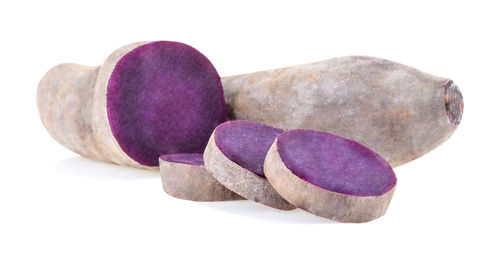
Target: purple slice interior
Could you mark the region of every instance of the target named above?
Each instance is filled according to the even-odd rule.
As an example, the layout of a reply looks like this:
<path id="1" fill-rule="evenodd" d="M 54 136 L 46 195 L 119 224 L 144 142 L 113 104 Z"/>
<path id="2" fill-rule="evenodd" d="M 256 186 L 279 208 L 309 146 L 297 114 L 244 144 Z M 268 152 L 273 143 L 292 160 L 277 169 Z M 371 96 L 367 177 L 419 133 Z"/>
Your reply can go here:
<path id="1" fill-rule="evenodd" d="M 356 142 L 327 133 L 310 130 L 293 130 L 280 135 L 277 140 L 277 149 L 280 156 L 286 167 L 294 174 L 305 181 L 323 189 L 344 194 L 356 196 L 378 196 L 391 190 L 396 185 L 396 177 L 392 169 L 386 161 L 376 153 Z"/>
<path id="2" fill-rule="evenodd" d="M 283 134 L 283 130 L 271 127 L 263 124 L 246 121 L 237 121 L 239 120 L 222 123 L 215 131 L 215 142 L 217 146 L 226 157 L 237 164 L 250 171 L 264 178 L 263 165 L 267 152 L 278 135 Z"/>
<path id="3" fill-rule="evenodd" d="M 168 154 L 160 156 L 160 158 L 164 161 L 191 165 L 202 166 L 204 165 L 203 154 L 191 153 L 183 153 L 179 154 Z"/>
<path id="4" fill-rule="evenodd" d="M 227 119 L 226 110 L 222 86 L 219 75 L 209 60 L 202 54 L 190 46 L 177 42 L 159 41 L 140 46 L 129 52 L 118 61 L 108 83 L 107 102 L 107 111 L 112 132 L 118 143 L 125 153 L 140 164 L 148 166 L 157 166 L 159 156 L 164 154 L 181 153 L 202 153 L 214 128 Z"/>

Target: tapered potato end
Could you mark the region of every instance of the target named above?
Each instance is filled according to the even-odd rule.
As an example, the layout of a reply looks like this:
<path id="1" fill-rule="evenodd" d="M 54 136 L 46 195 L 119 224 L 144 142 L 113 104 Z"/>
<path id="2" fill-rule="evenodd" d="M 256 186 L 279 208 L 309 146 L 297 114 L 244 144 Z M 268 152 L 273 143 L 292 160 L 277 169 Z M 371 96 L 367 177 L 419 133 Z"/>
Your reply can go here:
<path id="1" fill-rule="evenodd" d="M 449 119 L 451 123 L 458 126 L 461 122 L 464 105 L 462 95 L 457 85 L 450 80 L 445 87 L 445 108 Z"/>
<path id="2" fill-rule="evenodd" d="M 55 140 L 65 147 L 81 155 L 92 159 L 103 160 L 100 150 L 93 135 L 91 125 L 93 93 L 95 82 L 99 71 L 99 67 L 91 67 L 74 64 L 60 64 L 49 70 L 40 81 L 37 92 L 37 104 L 40 117 L 43 124 L 46 129 Z"/>

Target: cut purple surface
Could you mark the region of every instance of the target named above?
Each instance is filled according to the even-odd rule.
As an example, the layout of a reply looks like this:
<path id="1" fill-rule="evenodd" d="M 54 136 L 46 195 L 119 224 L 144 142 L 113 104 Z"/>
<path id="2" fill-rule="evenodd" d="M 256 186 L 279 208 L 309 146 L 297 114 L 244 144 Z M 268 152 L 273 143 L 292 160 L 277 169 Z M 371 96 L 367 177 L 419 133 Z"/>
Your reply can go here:
<path id="1" fill-rule="evenodd" d="M 221 151 L 227 158 L 246 169 L 262 177 L 265 177 L 263 169 L 264 161 L 268 150 L 277 136 L 284 132 L 283 130 L 271 127 L 263 124 L 247 121 L 231 121 L 223 124 L 218 127 L 214 134 L 216 144 Z"/>
<path id="2" fill-rule="evenodd" d="M 160 156 L 161 159 L 168 162 L 172 162 L 186 164 L 198 166 L 202 166 L 204 165 L 203 158 L 203 154 L 189 153 L 182 153 L 180 154 L 169 154 Z"/>
<path id="3" fill-rule="evenodd" d="M 288 210 L 296 208 L 280 196 L 267 180 L 263 173 L 263 167 L 267 152 L 269 148 L 278 135 L 284 131 L 263 124 L 247 121 L 229 121 L 219 125 L 214 131 L 211 136 L 204 152 L 204 160 L 205 166 L 219 182 L 229 189 L 247 199 L 252 200 L 277 209 Z"/>
<path id="4" fill-rule="evenodd" d="M 269 182 L 282 197 L 292 204 L 313 214 L 338 221 L 347 222 L 366 222 L 382 216 L 386 212 L 395 189 L 397 179 L 392 169 L 386 161 L 373 151 L 354 141 L 327 133 L 311 130 L 291 130 L 279 136 L 270 147 L 264 163 L 264 172 Z"/>
<path id="5" fill-rule="evenodd" d="M 277 149 L 284 163 L 289 170 L 303 180 L 310 183 L 327 190 L 349 195 L 364 196 L 378 196 L 392 189 L 396 183 L 396 178 L 392 169 L 384 159 L 374 152 L 358 143 L 357 142 L 326 133 L 308 130 L 293 130 L 283 134 L 277 138 Z"/>
<path id="6" fill-rule="evenodd" d="M 226 109 L 220 77 L 210 61 L 202 54 L 190 46 L 176 42 L 160 41 L 146 44 L 138 47 L 129 52 L 118 61 L 109 80 L 107 96 L 107 111 L 112 132 L 118 143 L 125 153 L 140 164 L 148 166 L 157 166 L 159 155 L 177 153 L 202 153 L 214 128 L 221 123 L 227 120 Z"/>

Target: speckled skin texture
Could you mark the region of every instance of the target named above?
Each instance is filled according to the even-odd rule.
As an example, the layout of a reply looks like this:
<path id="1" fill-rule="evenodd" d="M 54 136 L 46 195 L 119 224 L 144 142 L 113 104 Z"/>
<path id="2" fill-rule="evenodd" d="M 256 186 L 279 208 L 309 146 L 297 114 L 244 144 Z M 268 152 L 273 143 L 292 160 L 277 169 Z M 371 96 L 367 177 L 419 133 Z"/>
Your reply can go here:
<path id="1" fill-rule="evenodd" d="M 100 68 L 89 68 L 77 65 L 71 65 L 75 73 L 59 72 L 60 66 L 53 69 L 46 74 L 39 85 L 38 95 L 39 111 L 45 126 L 52 136 L 62 144 L 78 153 L 91 158 L 141 168 L 153 168 L 158 165 L 158 158 L 161 154 L 185 152 L 203 152 L 211 132 L 220 123 L 227 120 L 222 87 L 217 73 L 209 61 L 199 52 L 185 44 L 173 42 L 140 42 L 127 45 L 113 52 Z M 70 107 L 79 111 L 73 115 L 67 112 Z M 83 139 L 73 144 L 75 138 Z"/>
<path id="2" fill-rule="evenodd" d="M 234 119 L 255 121 L 286 130 L 300 128 L 324 131 L 357 141 L 378 153 L 393 166 L 404 164 L 430 151 L 446 140 L 454 132 L 461 120 L 463 102 L 460 92 L 451 80 L 430 75 L 404 65 L 386 60 L 372 57 L 352 56 L 331 59 L 315 63 L 222 78 L 227 103 Z M 453 93 L 447 95 L 455 98 L 446 98 L 446 91 Z"/>
<path id="3" fill-rule="evenodd" d="M 92 105 L 94 85 L 99 71 L 99 67 L 88 67 L 75 64 L 61 64 L 56 66 L 47 72 L 40 82 L 37 92 L 37 102 L 39 114 L 43 124 L 52 137 L 62 145 L 75 152 L 89 158 L 99 160 L 103 160 L 100 150 L 92 133 L 91 119 L 92 115 Z"/>
<path id="4" fill-rule="evenodd" d="M 214 133 L 215 142 L 217 146 L 226 157 L 240 166 L 262 177 L 265 177 L 263 170 L 263 164 L 268 150 L 275 138 L 283 132 L 283 130 L 271 127 L 263 124 L 246 121 L 240 121 L 229 121 L 219 125 Z"/>
<path id="5" fill-rule="evenodd" d="M 395 185 L 387 192 L 378 196 L 359 196 L 349 195 L 331 191 L 324 189 L 305 181 L 290 171 L 283 162 L 277 148 L 277 140 L 272 145 L 266 157 L 264 168 L 265 174 L 268 180 L 278 193 L 288 201 L 296 206 L 313 214 L 340 222 L 345 222 L 360 223 L 370 221 L 384 215 L 387 210 L 395 189 Z"/>
<path id="6" fill-rule="evenodd" d="M 181 199 L 196 201 L 217 201 L 240 200 L 245 199 L 220 184 L 203 165 L 203 154 L 172 154 L 170 155 L 164 155 L 159 158 L 160 172 L 164 191 L 171 196 Z"/>
<path id="7" fill-rule="evenodd" d="M 266 179 L 246 169 L 227 158 L 216 145 L 213 133 L 203 154 L 206 168 L 210 171 L 215 179 L 228 188 L 238 194 L 247 199 L 252 200 L 277 209 L 288 210 L 294 209 L 295 207 L 280 196 Z"/>
<path id="8" fill-rule="evenodd" d="M 354 141 L 342 138 L 328 133 L 311 130 L 292 130 L 280 135 L 277 139 L 277 149 L 285 166 L 298 177 L 307 182 L 326 190 L 349 195 L 360 196 L 379 196 L 391 190 L 396 185 L 396 177 L 392 169 L 382 157 L 369 149 Z"/>

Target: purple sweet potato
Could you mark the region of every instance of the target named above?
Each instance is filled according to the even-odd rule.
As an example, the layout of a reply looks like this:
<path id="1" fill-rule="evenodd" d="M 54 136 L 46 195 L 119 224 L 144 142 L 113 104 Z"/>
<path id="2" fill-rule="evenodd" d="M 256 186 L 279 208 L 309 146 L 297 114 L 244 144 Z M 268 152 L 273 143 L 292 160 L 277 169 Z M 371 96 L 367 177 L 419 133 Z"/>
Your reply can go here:
<path id="1" fill-rule="evenodd" d="M 242 197 L 228 189 L 218 182 L 204 166 L 203 158 L 203 154 L 170 154 L 160 156 L 159 161 L 161 178 L 164 191 L 174 197 L 181 199 L 197 201 L 215 201 L 238 200 L 244 199 Z"/>
<path id="2" fill-rule="evenodd" d="M 158 159 L 161 154 L 182 153 L 202 153 L 214 128 L 221 123 L 227 120 L 226 109 L 220 77 L 214 67 L 206 57 L 190 46 L 176 42 L 161 41 L 135 43 L 122 47 L 111 54 L 101 67 L 86 67 L 74 64 L 64 64 L 56 66 L 47 73 L 40 82 L 37 95 L 40 116 L 45 127 L 56 140 L 66 147 L 86 157 L 130 166 L 151 168 L 158 165 Z"/>
<path id="3" fill-rule="evenodd" d="M 263 169 L 264 161 L 268 150 L 275 138 L 284 131 L 262 124 L 246 121 L 229 121 L 220 125 L 214 130 L 204 153 L 205 166 L 220 183 L 247 199 L 259 202 L 266 205 L 274 208 L 288 210 L 296 208 L 282 198 L 272 187 L 265 177 Z"/>
<path id="4" fill-rule="evenodd" d="M 343 222 L 364 222 L 372 220 L 385 214 L 394 192 L 397 180 L 391 167 L 380 155 L 354 141 L 323 132 L 311 130 L 291 130 L 277 137 L 267 154 L 264 165 L 264 173 L 270 183 L 281 196 L 297 207 L 319 216 Z"/>
<path id="5" fill-rule="evenodd" d="M 463 104 L 462 96 L 457 86 L 449 79 L 433 76 L 410 67 L 387 60 L 371 57 L 352 56 L 336 58 L 314 63 L 248 74 L 226 77 L 222 79 L 227 103 L 234 119 L 255 121 L 286 130 L 295 129 L 311 129 L 323 131 L 354 140 L 376 151 L 393 166 L 401 165 L 421 156 L 433 149 L 448 139 L 458 126 L 462 118 Z"/>

